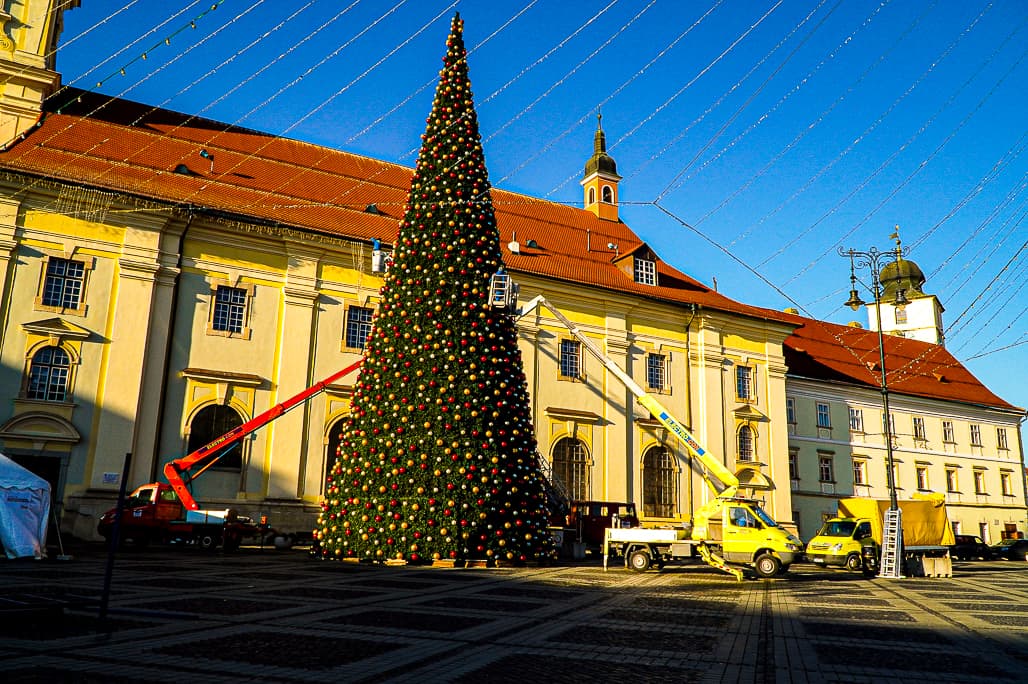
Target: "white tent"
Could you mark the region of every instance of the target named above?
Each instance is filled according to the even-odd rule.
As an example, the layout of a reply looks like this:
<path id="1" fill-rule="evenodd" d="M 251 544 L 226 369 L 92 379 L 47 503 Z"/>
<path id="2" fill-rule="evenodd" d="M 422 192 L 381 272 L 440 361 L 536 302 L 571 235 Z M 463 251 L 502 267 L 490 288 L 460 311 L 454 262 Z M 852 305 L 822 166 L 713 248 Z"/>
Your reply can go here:
<path id="1" fill-rule="evenodd" d="M 50 486 L 47 481 L 19 465 L 4 455 L 0 453 L 0 540 L 8 558 L 31 557 L 42 560 L 46 555 L 46 539 L 50 506 Z"/>

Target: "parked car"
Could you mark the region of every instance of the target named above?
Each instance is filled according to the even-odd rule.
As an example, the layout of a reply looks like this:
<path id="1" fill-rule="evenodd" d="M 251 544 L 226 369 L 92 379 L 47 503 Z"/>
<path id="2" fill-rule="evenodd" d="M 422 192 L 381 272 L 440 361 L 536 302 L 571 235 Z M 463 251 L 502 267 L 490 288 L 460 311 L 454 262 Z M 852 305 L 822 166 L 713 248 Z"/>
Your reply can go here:
<path id="1" fill-rule="evenodd" d="M 1006 539 L 991 547 L 992 552 L 994 557 L 998 559 L 1028 561 L 1028 539 Z"/>
<path id="2" fill-rule="evenodd" d="M 952 558 L 960 560 L 968 560 L 977 559 L 988 560 L 992 559 L 994 554 L 989 546 L 979 536 L 959 534 L 955 536 L 955 544 L 950 547 L 950 554 Z"/>

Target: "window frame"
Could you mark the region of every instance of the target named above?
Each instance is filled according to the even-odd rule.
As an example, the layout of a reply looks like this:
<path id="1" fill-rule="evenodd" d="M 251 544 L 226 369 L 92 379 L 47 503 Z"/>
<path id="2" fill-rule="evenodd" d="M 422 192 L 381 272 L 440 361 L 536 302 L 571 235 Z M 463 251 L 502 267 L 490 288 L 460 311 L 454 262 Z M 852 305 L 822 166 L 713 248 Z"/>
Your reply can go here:
<path id="1" fill-rule="evenodd" d="M 977 423 L 973 423 L 969 425 L 969 431 L 970 445 L 974 447 L 979 447 L 983 446 L 981 435 L 981 426 Z"/>
<path id="2" fill-rule="evenodd" d="M 973 476 L 975 491 L 975 495 L 987 495 L 987 489 L 985 481 L 986 470 L 982 468 L 975 468 L 973 471 Z"/>
<path id="3" fill-rule="evenodd" d="M 670 393 L 671 388 L 669 380 L 669 363 L 667 355 L 656 352 L 648 352 L 646 355 L 646 376 L 647 388 L 654 393 L 666 394 Z M 655 365 L 655 362 L 659 359 L 660 364 Z M 654 383 L 655 378 L 659 384 Z"/>
<path id="4" fill-rule="evenodd" d="M 856 486 L 864 486 L 869 485 L 867 474 L 867 460 L 864 458 L 853 458 L 852 462 L 853 472 L 853 484 Z"/>
<path id="5" fill-rule="evenodd" d="M 849 407 L 849 428 L 851 432 L 860 433 L 864 433 L 862 408 Z"/>
<path id="6" fill-rule="evenodd" d="M 1014 496 L 1012 482 L 1012 474 L 1007 471 L 1001 471 L 1000 473 L 1001 495 L 1010 497 Z"/>
<path id="7" fill-rule="evenodd" d="M 737 461 L 751 463 L 756 460 L 756 443 L 757 439 L 755 430 L 749 424 L 743 424 L 738 427 L 736 438 L 736 449 Z"/>
<path id="8" fill-rule="evenodd" d="M 797 424 L 796 403 L 794 397 L 786 397 L 786 410 L 787 424 L 795 426 Z"/>
<path id="9" fill-rule="evenodd" d="M 953 421 L 949 420 L 942 420 L 943 442 L 951 444 L 955 443 L 955 430 Z"/>
<path id="10" fill-rule="evenodd" d="M 997 449 L 1000 450 L 1009 450 L 1009 444 L 1006 429 L 1002 427 L 996 427 Z"/>
<path id="11" fill-rule="evenodd" d="M 756 371 L 755 367 L 749 364 L 736 364 L 735 369 L 735 392 L 737 401 L 745 403 L 756 403 L 757 397 Z"/>
<path id="12" fill-rule="evenodd" d="M 554 475 L 560 478 L 572 500 L 589 500 L 591 461 L 589 451 L 583 441 L 575 437 L 567 435 L 555 441 L 551 449 L 551 469 Z"/>
<path id="13" fill-rule="evenodd" d="M 212 279 L 210 286 L 210 298 L 206 332 L 207 336 L 225 337 L 235 339 L 250 340 L 252 336 L 252 330 L 249 324 L 251 318 L 256 286 L 252 283 L 242 283 L 230 284 L 226 279 Z M 218 292 L 222 287 L 243 292 L 243 297 L 240 330 L 223 330 L 215 327 L 218 305 Z M 230 302 L 228 306 L 239 306 L 240 304 Z"/>
<path id="14" fill-rule="evenodd" d="M 818 472 L 819 482 L 826 483 L 834 483 L 834 456 L 827 454 L 818 454 Z"/>
<path id="15" fill-rule="evenodd" d="M 675 459 L 670 449 L 662 445 L 653 445 L 644 452 L 642 461 L 643 513 L 644 517 L 667 518 L 674 518 L 677 513 L 678 470 L 675 465 Z"/>
<path id="16" fill-rule="evenodd" d="M 926 441 L 926 427 L 924 418 L 920 416 L 913 416 L 912 419 L 913 439 L 920 441 Z"/>
<path id="17" fill-rule="evenodd" d="M 52 403 L 68 403 L 72 392 L 72 386 L 74 358 L 67 350 L 58 345 L 46 345 L 34 350 L 28 360 L 28 364 L 24 378 L 22 395 L 26 400 Z M 44 361 L 40 357 L 45 353 L 49 353 L 51 357 L 57 353 L 63 356 L 64 363 L 55 363 L 53 358 Z M 40 382 L 40 377 L 45 369 L 45 378 Z M 59 390 L 59 396 L 54 394 L 55 388 Z M 55 376 L 60 379 L 55 382 Z"/>
<path id="18" fill-rule="evenodd" d="M 635 255 L 633 266 L 633 280 L 640 284 L 651 286 L 657 286 L 657 280 L 656 261 Z"/>
<path id="19" fill-rule="evenodd" d="M 366 307 L 355 304 L 351 304 L 347 306 L 343 316 L 343 325 L 342 350 L 362 353 L 365 349 L 367 345 L 367 341 L 372 331 L 375 312 L 374 307 Z M 356 339 L 360 332 L 359 328 L 366 326 L 367 332 L 363 337 L 363 342 L 359 347 L 350 343 Z M 351 316 L 358 312 L 362 314 L 367 313 L 367 320 L 354 321 Z M 359 329 L 355 335 L 351 335 L 351 324 Z"/>
<path id="20" fill-rule="evenodd" d="M 951 466 L 945 468 L 945 475 L 946 479 L 947 493 L 959 493 L 959 474 L 957 468 Z"/>
<path id="21" fill-rule="evenodd" d="M 832 429 L 831 420 L 831 407 L 829 403 L 817 401 L 816 404 L 816 424 L 818 428 L 828 430 Z M 821 421 L 823 417 L 825 421 Z"/>
<path id="22" fill-rule="evenodd" d="M 44 252 L 41 262 L 41 267 L 39 281 L 33 305 L 34 310 L 68 315 L 85 316 L 88 310 L 86 301 L 89 277 L 95 265 L 95 259 L 90 257 L 80 257 L 62 252 Z M 81 267 L 82 271 L 81 277 L 75 277 L 74 281 L 79 282 L 77 301 L 74 307 L 61 304 L 46 303 L 46 295 L 51 275 L 51 265 L 58 261 L 75 264 Z M 62 275 L 57 277 L 66 278 Z"/>
<path id="23" fill-rule="evenodd" d="M 566 381 L 581 381 L 585 379 L 584 367 L 583 346 L 580 340 L 574 339 L 567 337 L 561 337 L 558 343 L 558 364 L 557 362 L 558 379 Z M 576 366 L 577 374 L 569 374 L 564 371 L 571 370 L 570 365 L 572 363 Z"/>
<path id="24" fill-rule="evenodd" d="M 930 491 L 928 466 L 924 464 L 915 464 L 916 488 L 920 491 Z"/>

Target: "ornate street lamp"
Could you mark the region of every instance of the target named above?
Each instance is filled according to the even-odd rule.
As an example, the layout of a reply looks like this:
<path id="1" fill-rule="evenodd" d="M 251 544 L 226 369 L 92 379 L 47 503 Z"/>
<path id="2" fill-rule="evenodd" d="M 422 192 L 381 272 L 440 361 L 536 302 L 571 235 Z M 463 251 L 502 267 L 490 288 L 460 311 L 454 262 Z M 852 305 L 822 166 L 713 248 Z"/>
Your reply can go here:
<path id="1" fill-rule="evenodd" d="M 884 252 L 872 247 L 865 251 L 839 249 L 839 255 L 850 258 L 851 272 L 850 298 L 845 304 L 855 311 L 865 304 L 856 288 L 859 281 L 855 274 L 857 269 L 866 269 L 870 271 L 872 287 L 865 286 L 873 295 L 876 314 L 881 376 L 880 385 L 884 413 L 883 422 L 887 461 L 887 480 L 890 497 L 890 507 L 885 519 L 879 578 L 902 578 L 900 560 L 903 554 L 902 531 L 902 515 L 898 504 L 895 479 L 893 441 L 881 314 L 882 289 L 880 276 L 883 265 L 900 260 L 905 252 L 901 245 L 897 230 L 890 237 L 896 240 L 895 248 Z M 894 305 L 905 306 L 908 302 L 903 289 L 896 291 Z"/>

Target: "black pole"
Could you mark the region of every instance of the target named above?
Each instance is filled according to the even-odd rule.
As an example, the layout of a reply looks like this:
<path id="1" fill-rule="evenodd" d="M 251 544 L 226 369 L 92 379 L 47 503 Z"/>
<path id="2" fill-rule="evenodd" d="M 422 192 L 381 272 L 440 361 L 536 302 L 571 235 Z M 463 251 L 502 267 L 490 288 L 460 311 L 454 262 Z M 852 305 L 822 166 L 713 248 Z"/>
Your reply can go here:
<path id="1" fill-rule="evenodd" d="M 115 518 L 111 531 L 101 599 L 98 618 L 102 626 L 106 621 L 107 617 L 115 554 L 120 542 L 120 535 L 121 519 L 126 497 L 126 485 L 131 463 L 132 453 L 126 452 L 121 478 Z"/>

